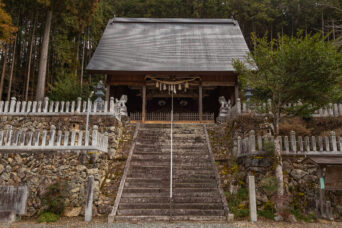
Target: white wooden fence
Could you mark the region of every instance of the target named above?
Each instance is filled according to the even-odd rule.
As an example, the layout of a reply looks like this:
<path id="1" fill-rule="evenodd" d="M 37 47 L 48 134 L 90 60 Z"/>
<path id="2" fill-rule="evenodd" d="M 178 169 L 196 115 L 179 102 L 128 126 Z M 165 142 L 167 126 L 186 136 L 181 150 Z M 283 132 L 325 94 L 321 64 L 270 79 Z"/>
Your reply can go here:
<path id="1" fill-rule="evenodd" d="M 28 131 L 28 133 L 25 129 L 17 130 L 13 130 L 13 127 L 11 126 L 6 130 L 0 130 L 0 152 L 38 151 L 42 151 L 87 150 L 95 150 L 107 153 L 108 151 L 108 134 L 106 133 L 102 134 L 98 132 L 98 128 L 95 124 L 90 135 L 89 132 L 75 130 L 62 132 L 62 130 L 56 131 L 56 127 L 52 125 L 50 131 L 45 130 L 41 131 Z"/>
<path id="2" fill-rule="evenodd" d="M 258 115 L 272 114 L 271 99 L 266 102 L 262 104 L 254 105 L 256 104 L 250 104 L 246 102 L 241 102 L 241 101 L 238 97 L 236 104 L 230 108 L 228 117 L 233 118 L 240 115 L 251 113 Z M 316 117 L 337 117 L 342 116 L 342 103 L 339 104 L 335 103 L 331 103 L 326 106 L 319 109 L 311 116 Z M 302 104 L 298 103 L 296 104 L 288 104 L 284 106 L 284 108 L 288 108 L 300 105 Z"/>
<path id="3" fill-rule="evenodd" d="M 342 156 L 342 136 L 336 137 L 335 132 L 331 131 L 329 136 L 306 136 L 304 137 L 300 136 L 296 137 L 295 131 L 291 131 L 290 136 L 280 136 L 281 153 L 284 155 L 328 155 L 334 156 L 338 155 Z M 239 136 L 235 142 L 235 152 L 237 157 L 262 154 L 265 153 L 265 145 L 270 143 L 273 144 L 274 138 L 272 137 L 256 135 L 254 130 L 249 132 L 247 137 L 242 138 Z"/>
<path id="4" fill-rule="evenodd" d="M 77 101 L 51 101 L 46 97 L 43 102 L 41 101 L 17 101 L 15 97 L 11 97 L 11 101 L 0 101 L 0 116 L 9 115 L 19 116 L 22 115 L 52 116 L 55 115 L 86 115 L 87 113 L 88 107 L 90 107 L 89 112 L 90 115 L 110 115 L 114 116 L 121 121 L 121 116 L 125 114 L 123 109 L 125 109 L 124 104 L 119 101 L 115 101 L 113 97 L 111 97 L 109 102 L 105 101 L 100 104 L 96 102 L 91 102 L 84 101 L 80 98 L 77 99 Z"/>

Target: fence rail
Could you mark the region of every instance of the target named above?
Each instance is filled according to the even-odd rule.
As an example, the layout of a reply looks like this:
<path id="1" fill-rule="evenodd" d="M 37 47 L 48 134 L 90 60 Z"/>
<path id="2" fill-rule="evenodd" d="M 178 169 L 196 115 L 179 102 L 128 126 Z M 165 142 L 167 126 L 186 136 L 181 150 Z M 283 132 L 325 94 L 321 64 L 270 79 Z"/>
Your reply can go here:
<path id="1" fill-rule="evenodd" d="M 76 130 L 68 131 L 56 131 L 56 127 L 52 124 L 50 131 L 45 130 L 41 131 L 28 131 L 28 133 L 25 129 L 17 130 L 13 130 L 13 127 L 11 126 L 6 130 L 0 130 L 0 151 L 4 152 L 5 151 L 49 151 L 54 150 L 58 151 L 65 150 L 95 150 L 107 153 L 108 151 L 108 134 L 106 133 L 102 134 L 98 132 L 98 126 L 94 125 L 91 134 L 89 134 L 89 131 L 80 131 Z"/>
<path id="2" fill-rule="evenodd" d="M 238 97 L 236 104 L 229 109 L 228 114 L 228 118 L 233 118 L 237 116 L 245 114 L 252 113 L 256 115 L 261 115 L 272 114 L 272 109 L 271 102 L 270 98 L 268 101 L 261 104 L 254 104 L 245 102 L 241 102 L 241 101 Z M 312 116 L 315 117 L 337 117 L 342 116 L 342 103 L 330 103 L 330 104 L 315 111 Z M 300 102 L 298 103 L 285 105 L 283 108 L 289 108 L 298 106 L 302 105 Z"/>
<path id="3" fill-rule="evenodd" d="M 173 118 L 174 121 L 200 121 L 200 117 L 199 113 L 174 113 Z M 171 121 L 171 113 L 146 113 L 145 120 L 148 121 Z M 141 121 L 142 119 L 142 113 L 130 113 L 129 117 L 130 117 L 131 120 L 136 121 Z M 202 118 L 203 121 L 214 121 L 214 113 L 203 113 Z"/>
<path id="4" fill-rule="evenodd" d="M 329 136 L 306 136 L 304 137 L 300 136 L 296 136 L 295 132 L 291 130 L 290 136 L 279 136 L 281 148 L 281 153 L 284 155 L 342 155 L 342 136 L 336 137 L 335 131 L 331 131 Z M 247 137 L 242 138 L 239 136 L 235 142 L 235 152 L 238 157 L 252 155 L 256 155 L 265 153 L 266 148 L 267 144 L 274 144 L 274 138 L 267 136 L 256 136 L 254 130 L 249 132 Z"/>
<path id="5" fill-rule="evenodd" d="M 0 116 L 9 115 L 43 115 L 47 116 L 54 115 L 86 115 L 88 111 L 88 107 L 90 107 L 89 112 L 90 115 L 111 115 L 115 116 L 119 120 L 121 120 L 121 116 L 125 115 L 125 106 L 119 101 L 115 101 L 113 97 L 111 97 L 109 102 L 105 101 L 101 102 L 91 102 L 84 101 L 80 98 L 77 99 L 77 101 L 50 101 L 47 97 L 42 101 L 17 101 L 15 97 L 11 97 L 11 101 L 0 101 Z"/>

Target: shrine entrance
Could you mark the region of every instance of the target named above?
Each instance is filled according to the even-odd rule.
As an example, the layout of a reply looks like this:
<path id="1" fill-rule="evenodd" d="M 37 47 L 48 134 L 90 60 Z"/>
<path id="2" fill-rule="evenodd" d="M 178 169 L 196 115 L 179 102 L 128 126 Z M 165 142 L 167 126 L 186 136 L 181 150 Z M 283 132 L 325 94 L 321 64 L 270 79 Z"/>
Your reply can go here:
<path id="1" fill-rule="evenodd" d="M 202 101 L 203 95 L 199 77 L 186 77 L 182 78 L 168 77 L 159 77 L 145 76 L 145 85 L 142 90 L 142 112 L 130 113 L 130 118 L 132 122 L 155 123 L 170 123 L 171 119 L 171 112 L 173 112 L 173 122 L 178 123 L 197 123 L 201 122 L 206 123 L 214 123 L 214 113 L 203 113 L 203 105 Z"/>
<path id="2" fill-rule="evenodd" d="M 170 76 L 159 76 L 161 75 L 149 76 L 133 76 L 117 77 L 115 81 L 107 81 L 108 85 L 108 90 L 107 98 L 112 97 L 117 98 L 124 94 L 128 96 L 127 108 L 130 120 L 133 123 L 137 122 L 146 123 L 170 123 L 171 119 L 171 110 L 173 106 L 173 117 L 174 123 L 214 123 L 219 111 L 220 105 L 218 101 L 219 96 L 223 96 L 234 104 L 237 96 L 237 88 L 234 83 L 217 79 L 218 76 L 211 76 L 209 81 L 205 76 L 193 77 L 184 75 Z"/>

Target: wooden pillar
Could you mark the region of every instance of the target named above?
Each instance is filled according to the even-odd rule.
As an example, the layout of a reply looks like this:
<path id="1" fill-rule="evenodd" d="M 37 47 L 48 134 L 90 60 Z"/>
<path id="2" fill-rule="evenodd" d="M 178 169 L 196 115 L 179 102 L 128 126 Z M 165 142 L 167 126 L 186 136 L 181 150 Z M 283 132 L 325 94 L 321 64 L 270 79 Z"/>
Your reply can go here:
<path id="1" fill-rule="evenodd" d="M 199 120 L 202 121 L 203 119 L 203 96 L 202 85 L 200 85 L 199 88 Z"/>
<path id="2" fill-rule="evenodd" d="M 238 97 L 239 99 L 239 89 L 238 84 L 235 84 L 235 88 L 234 86 L 235 90 L 235 105 L 237 102 Z"/>
<path id="3" fill-rule="evenodd" d="M 110 87 L 109 83 L 107 83 L 106 90 L 106 101 L 109 102 L 110 96 Z"/>
<path id="4" fill-rule="evenodd" d="M 142 122 L 145 122 L 146 110 L 146 86 L 145 84 L 142 88 Z"/>

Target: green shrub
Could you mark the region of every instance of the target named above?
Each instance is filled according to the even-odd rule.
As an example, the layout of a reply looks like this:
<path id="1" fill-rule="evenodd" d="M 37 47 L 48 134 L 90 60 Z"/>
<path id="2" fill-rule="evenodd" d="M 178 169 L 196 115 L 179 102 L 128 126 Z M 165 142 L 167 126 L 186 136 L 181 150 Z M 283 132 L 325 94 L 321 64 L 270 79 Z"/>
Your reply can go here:
<path id="1" fill-rule="evenodd" d="M 58 221 L 59 217 L 60 216 L 50 212 L 44 212 L 38 217 L 37 222 L 40 223 L 44 223 L 42 222 L 47 223 L 54 222 Z"/>
<path id="2" fill-rule="evenodd" d="M 225 192 L 228 203 L 228 206 L 230 210 L 234 215 L 237 218 L 242 218 L 247 217 L 249 213 L 248 204 L 248 189 L 243 187 L 238 190 L 236 194 L 232 194 L 229 192 Z"/>
<path id="3" fill-rule="evenodd" d="M 269 202 L 266 202 L 263 209 L 258 211 L 258 214 L 263 217 L 269 219 L 273 220 L 275 216 L 275 207 L 273 202 L 267 201 Z"/>
<path id="4" fill-rule="evenodd" d="M 272 195 L 276 193 L 277 189 L 277 182 L 276 177 L 272 176 L 267 176 L 262 179 L 261 178 L 260 184 L 264 192 L 268 195 Z"/>
<path id="5" fill-rule="evenodd" d="M 43 205 L 46 209 L 46 212 L 50 212 L 55 214 L 60 216 L 63 212 L 65 207 L 65 198 L 66 190 L 67 186 L 66 183 L 57 182 L 47 187 L 49 188 L 48 189 L 44 196 L 42 201 Z"/>

